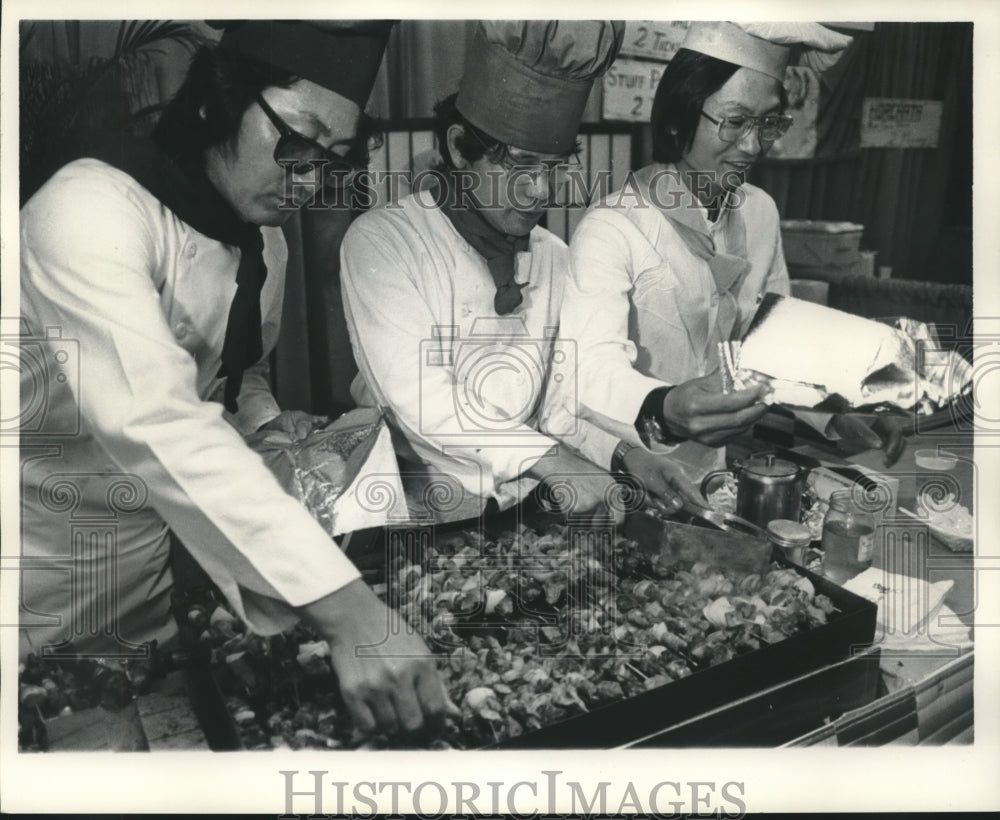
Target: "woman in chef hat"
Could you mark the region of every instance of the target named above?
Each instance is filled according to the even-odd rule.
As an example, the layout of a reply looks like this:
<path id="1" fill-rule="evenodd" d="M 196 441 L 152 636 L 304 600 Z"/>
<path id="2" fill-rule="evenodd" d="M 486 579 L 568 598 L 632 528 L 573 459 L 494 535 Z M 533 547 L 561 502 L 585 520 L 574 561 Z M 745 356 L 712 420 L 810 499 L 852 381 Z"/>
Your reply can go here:
<path id="1" fill-rule="evenodd" d="M 809 57 L 819 69 L 850 43 L 851 38 L 816 24 L 745 24 L 709 22 L 692 24 L 684 42 L 664 72 L 657 90 L 651 116 L 654 163 L 633 175 L 628 187 L 595 204 L 579 225 L 571 243 L 572 273 L 561 310 L 561 336 L 576 343 L 578 414 L 617 432 L 638 448 L 640 441 L 656 449 L 669 448 L 694 479 L 724 464 L 720 445 L 758 420 L 766 410 L 764 385 L 724 394 L 719 371 L 718 343 L 742 338 L 765 292 L 788 295 L 789 279 L 782 251 L 777 208 L 768 193 L 744 181 L 749 171 L 791 124 L 782 81 L 793 43 L 815 50 Z M 826 433 L 865 437 L 872 445 L 883 446 L 882 438 L 854 417 L 806 413 L 804 419 Z M 885 432 L 887 457 L 895 459 L 903 441 Z"/>

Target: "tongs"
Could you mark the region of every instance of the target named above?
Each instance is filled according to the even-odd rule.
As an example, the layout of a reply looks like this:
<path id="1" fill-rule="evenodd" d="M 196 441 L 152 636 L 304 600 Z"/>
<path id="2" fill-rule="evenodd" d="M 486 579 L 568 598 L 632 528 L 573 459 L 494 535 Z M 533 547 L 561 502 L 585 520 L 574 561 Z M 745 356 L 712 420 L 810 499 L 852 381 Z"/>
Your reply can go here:
<path id="1" fill-rule="evenodd" d="M 767 540 L 767 532 L 745 518 L 719 510 L 702 503 L 688 489 L 675 479 L 669 483 L 680 506 L 669 509 L 655 502 L 646 508 L 646 512 L 659 518 L 663 516 L 686 515 L 692 523 L 715 528 L 729 533 Z"/>
<path id="2" fill-rule="evenodd" d="M 668 510 L 655 503 L 647 510 L 657 516 L 661 514 L 673 515 L 684 514 L 694 523 L 715 528 L 733 534 L 768 540 L 768 535 L 766 531 L 752 522 L 734 514 L 718 510 L 700 502 L 684 487 L 678 481 L 671 481 L 670 484 L 681 507 Z"/>
<path id="3" fill-rule="evenodd" d="M 689 523 L 664 516 L 662 512 L 648 508 L 628 514 L 624 520 L 623 535 L 633 540 L 644 550 L 658 555 L 669 562 L 679 561 L 702 562 L 711 566 L 728 568 L 751 573 L 762 573 L 768 564 L 771 552 L 771 542 L 755 533 L 762 531 L 747 522 L 748 528 L 738 529 L 714 510 L 699 510 L 713 515 L 718 523 L 708 519 L 700 519 L 706 523 L 698 526 L 699 515 L 691 516 L 696 520 Z M 738 523 L 743 520 L 731 515 Z"/>
<path id="4" fill-rule="evenodd" d="M 768 535 L 766 531 L 748 520 L 733 514 L 695 503 L 694 501 L 686 497 L 682 497 L 682 506 L 680 511 L 690 517 L 694 522 L 708 525 L 735 534 L 749 536 L 766 540 Z"/>

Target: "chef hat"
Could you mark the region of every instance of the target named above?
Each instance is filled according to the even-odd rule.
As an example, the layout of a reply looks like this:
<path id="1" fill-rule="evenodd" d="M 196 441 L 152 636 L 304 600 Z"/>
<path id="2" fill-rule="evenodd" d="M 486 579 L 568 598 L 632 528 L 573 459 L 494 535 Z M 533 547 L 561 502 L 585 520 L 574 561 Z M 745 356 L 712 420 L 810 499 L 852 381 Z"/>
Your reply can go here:
<path id="1" fill-rule="evenodd" d="M 531 151 L 559 154 L 572 150 L 581 118 L 594 81 L 606 71 L 615 59 L 624 37 L 624 23 L 619 21 L 539 21 L 483 21 L 478 25 L 468 53 L 456 103 L 459 112 L 472 124 L 498 141 Z"/>
<path id="2" fill-rule="evenodd" d="M 333 21 L 291 21 L 253 20 L 210 23 L 216 27 L 225 29 L 220 45 L 248 57 L 268 64 L 318 84 L 355 102 L 363 109 L 366 105 L 378 72 L 391 28 L 395 21 L 369 21 L 355 20 Z"/>
<path id="3" fill-rule="evenodd" d="M 827 53 L 843 51 L 853 39 L 816 23 L 751 23 L 737 24 L 730 22 L 692 22 L 681 47 L 761 72 L 783 83 L 792 45 Z"/>

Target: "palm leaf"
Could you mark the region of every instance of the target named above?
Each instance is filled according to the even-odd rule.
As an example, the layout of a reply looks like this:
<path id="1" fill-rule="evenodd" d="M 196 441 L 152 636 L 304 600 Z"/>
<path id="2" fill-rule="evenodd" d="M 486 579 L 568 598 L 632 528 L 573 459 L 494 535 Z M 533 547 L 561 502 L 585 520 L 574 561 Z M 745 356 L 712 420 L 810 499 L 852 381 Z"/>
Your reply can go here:
<path id="1" fill-rule="evenodd" d="M 115 54 L 115 58 L 122 58 L 151 47 L 161 48 L 167 42 L 179 43 L 188 48 L 199 45 L 204 40 L 188 24 L 173 21 L 131 21 L 122 23 Z"/>
<path id="2" fill-rule="evenodd" d="M 158 104 L 151 105 L 147 92 L 154 76 L 156 55 L 165 53 L 169 45 L 176 44 L 191 52 L 206 41 L 187 24 L 174 21 L 141 21 L 123 21 L 119 24 L 115 48 L 111 56 L 91 59 L 82 65 L 55 61 L 37 62 L 22 61 L 20 98 L 22 202 L 58 167 L 71 159 L 103 133 L 148 130 Z M 29 42 L 34 33 L 34 26 L 22 28 L 21 49 Z"/>

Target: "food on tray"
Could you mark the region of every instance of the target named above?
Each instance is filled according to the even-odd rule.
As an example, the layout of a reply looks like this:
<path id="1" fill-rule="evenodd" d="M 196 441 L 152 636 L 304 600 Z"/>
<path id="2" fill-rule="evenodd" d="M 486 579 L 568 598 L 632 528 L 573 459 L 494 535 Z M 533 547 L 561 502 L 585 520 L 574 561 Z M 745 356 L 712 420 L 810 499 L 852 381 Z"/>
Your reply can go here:
<path id="1" fill-rule="evenodd" d="M 955 352 L 941 350 L 928 325 L 907 319 L 900 319 L 897 328 L 804 300 L 769 293 L 765 296 L 743 341 L 720 343 L 724 390 L 737 389 L 757 383 L 766 383 L 773 389 L 768 401 L 794 406 L 813 407 L 832 396 L 848 407 L 885 404 L 926 413 L 943 407 L 971 388 L 971 366 Z"/>
<path id="2" fill-rule="evenodd" d="M 735 476 L 730 473 L 721 475 L 717 488 L 707 493 L 706 500 L 713 509 L 732 514 L 736 514 L 737 494 L 738 484 Z"/>
<path id="3" fill-rule="evenodd" d="M 829 508 L 829 502 L 820 498 L 813 496 L 810 506 L 806 509 L 803 509 L 801 521 L 809 530 L 813 540 L 817 541 L 822 539 L 823 522 L 826 514 Z"/>
<path id="4" fill-rule="evenodd" d="M 825 623 L 834 605 L 795 570 L 774 568 L 762 574 L 743 575 L 696 563 L 672 561 L 645 553 L 633 542 L 622 539 L 605 555 L 587 539 L 570 539 L 567 528 L 555 525 L 542 534 L 526 528 L 490 540 L 471 530 L 451 537 L 417 555 L 396 554 L 388 561 L 387 581 L 375 590 L 417 630 L 435 652 L 451 698 L 462 711 L 441 739 L 409 739 L 408 744 L 428 748 L 470 748 L 502 741 L 682 678 Z M 327 645 L 304 625 L 270 638 L 252 634 L 213 591 L 204 590 L 177 604 L 182 621 L 205 649 L 245 748 L 386 748 L 402 740 L 358 735 L 338 699 Z M 116 681 L 126 670 L 89 664 L 86 688 L 48 662 L 32 659 L 21 673 L 24 745 L 40 746 L 33 738 L 36 710 L 47 716 L 73 702 L 91 706 L 101 693 L 126 690 L 103 681 L 113 671 Z"/>
<path id="5" fill-rule="evenodd" d="M 634 542 L 623 539 L 603 552 L 587 539 L 572 539 L 566 526 L 555 525 L 540 533 L 524 527 L 490 539 L 473 530 L 454 535 L 416 555 L 400 552 L 389 559 L 385 583 L 374 588 L 438 653 L 438 666 L 461 713 L 441 739 L 365 737 L 355 731 L 338 697 L 327 645 L 303 624 L 272 638 L 251 634 L 212 588 L 201 588 L 174 602 L 183 625 L 204 650 L 245 748 L 384 748 L 403 744 L 425 748 L 470 748 L 500 742 L 679 679 L 825 623 L 834 605 L 796 571 L 775 566 L 762 574 L 747 575 L 646 554 Z M 149 662 L 111 666 L 91 661 L 61 662 L 31 658 L 21 671 L 22 748 L 44 748 L 44 718 L 64 710 L 90 707 L 116 693 L 131 698 L 154 667 L 170 667 L 166 653 L 154 651 Z"/>
<path id="6" fill-rule="evenodd" d="M 490 539 L 471 531 L 451 536 L 418 556 L 399 553 L 389 559 L 387 581 L 375 590 L 404 616 L 436 652 L 451 697 L 463 713 L 441 740 L 410 740 L 411 745 L 461 749 L 492 744 L 654 688 L 824 623 L 834 605 L 795 570 L 773 568 L 764 574 L 740 575 L 700 564 L 669 562 L 647 556 L 633 541 L 620 540 L 610 555 L 601 555 L 586 541 L 570 543 L 566 527 L 556 525 L 542 534 L 526 528 Z M 333 696 L 335 681 L 322 645 L 303 625 L 270 640 L 251 635 L 240 627 L 225 633 L 210 622 L 202 634 L 246 748 L 382 748 L 401 743 L 399 739 L 358 736 Z"/>

